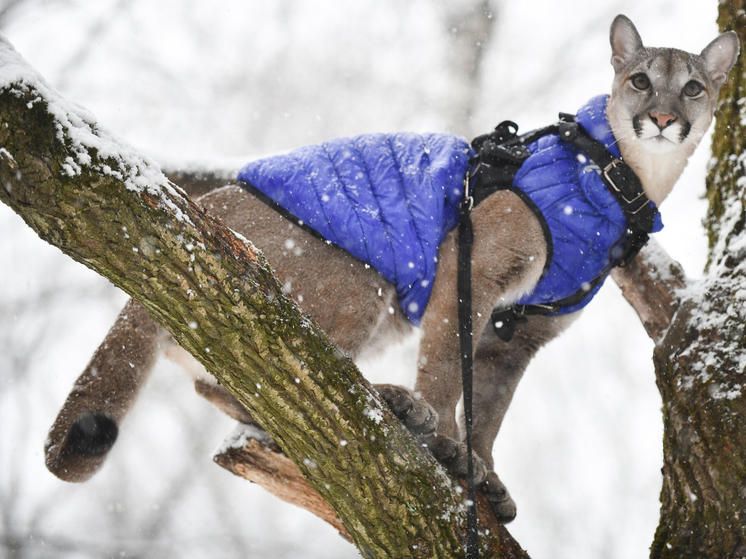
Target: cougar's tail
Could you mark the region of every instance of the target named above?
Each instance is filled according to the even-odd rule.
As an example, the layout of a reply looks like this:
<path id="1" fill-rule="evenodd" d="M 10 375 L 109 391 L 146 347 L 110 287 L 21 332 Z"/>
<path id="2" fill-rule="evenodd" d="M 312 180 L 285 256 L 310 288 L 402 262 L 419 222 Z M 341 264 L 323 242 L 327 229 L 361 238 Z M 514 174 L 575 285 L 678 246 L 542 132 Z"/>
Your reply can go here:
<path id="1" fill-rule="evenodd" d="M 50 430 L 45 446 L 45 460 L 47 468 L 60 479 L 72 482 L 80 482 L 89 479 L 101 466 L 117 438 L 120 423 L 131 408 L 142 386 L 152 370 L 157 358 L 161 329 L 150 317 L 146 309 L 132 298 L 122 310 L 115 323 L 83 372 L 76 382 Z"/>

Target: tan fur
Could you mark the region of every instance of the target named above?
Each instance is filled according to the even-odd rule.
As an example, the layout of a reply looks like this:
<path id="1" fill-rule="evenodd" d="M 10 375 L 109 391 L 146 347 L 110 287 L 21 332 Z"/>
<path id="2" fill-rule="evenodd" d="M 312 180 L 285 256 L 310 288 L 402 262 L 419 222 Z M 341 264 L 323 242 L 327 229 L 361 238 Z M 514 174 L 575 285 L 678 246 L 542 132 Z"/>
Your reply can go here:
<path id="1" fill-rule="evenodd" d="M 496 192 L 471 212 L 475 238 L 472 254 L 472 303 L 474 332 L 482 332 L 485 328 L 493 308 L 508 305 L 532 287 L 538 281 L 546 259 L 546 246 L 540 223 L 528 207 L 513 192 Z M 439 252 L 439 265 L 430 300 L 422 320 L 423 335 L 421 341 L 416 388 L 438 413 L 440 420 L 438 433 L 453 438 L 460 439 L 456 428 L 455 407 L 461 395 L 461 385 L 456 291 L 457 271 L 456 261 L 458 252 L 454 230 L 441 245 Z"/>
<path id="2" fill-rule="evenodd" d="M 533 317 L 518 326 L 514 340 L 507 344 L 498 339 L 489 321 L 492 309 L 507 306 L 537 285 L 548 253 L 540 222 L 530 209 L 512 192 L 499 190 L 473 209 L 472 300 L 474 331 L 482 333 L 475 348 L 474 447 L 487 468 L 479 473 L 493 507 L 502 519 L 511 520 L 516 507 L 492 470 L 492 446 L 516 387 L 529 361 L 540 347 L 564 330 L 578 316 Z M 720 35 L 699 57 L 673 49 L 645 49 L 631 21 L 619 15 L 611 28 L 612 62 L 616 73 L 607 115 L 625 160 L 636 170 L 649 197 L 658 204 L 667 196 L 712 119 L 719 90 L 739 50 L 735 34 Z M 413 329 L 398 306 L 395 289 L 375 271 L 349 254 L 304 232 L 238 186 L 227 186 L 206 194 L 199 201 L 206 209 L 261 248 L 288 294 L 327 332 L 340 349 L 352 357 L 396 339 Z M 130 302 L 86 369 L 51 430 L 47 450 L 47 465 L 57 476 L 73 481 L 84 480 L 97 470 L 113 441 L 96 444 L 76 454 L 71 445 L 71 430 L 90 424 L 87 414 L 111 419 L 117 425 L 123 418 L 161 350 L 181 361 L 185 356 L 137 303 Z M 457 262 L 456 231 L 450 232 L 439 248 L 438 267 L 431 297 L 424 314 L 416 390 L 436 410 L 438 421 L 419 395 L 390 385 L 381 387 L 392 408 L 406 418 L 406 424 L 425 437 L 434 454 L 463 474 L 464 452 L 456 441 L 461 440 L 455 411 L 461 392 L 456 286 Z M 224 392 L 201 382 L 198 389 L 234 417 L 243 417 Z M 694 79 L 704 87 L 702 94 L 690 98 L 681 92 Z M 632 87 L 633 77 L 641 73 L 649 74 L 649 88 Z M 129 363 L 137 364 L 134 376 Z"/>
<path id="3" fill-rule="evenodd" d="M 688 160 L 709 127 L 716 109 L 719 90 L 736 58 L 740 47 L 735 33 L 729 32 L 718 37 L 697 56 L 677 49 L 644 47 L 637 31 L 627 17 L 619 16 L 613 21 L 610 37 L 612 48 L 612 63 L 615 73 L 611 96 L 607 110 L 608 119 L 625 160 L 637 173 L 650 200 L 659 204 L 666 198 L 686 166 Z M 704 91 L 693 98 L 685 94 L 685 87 L 690 80 L 702 85 Z M 648 77 L 650 84 L 643 92 L 636 88 L 632 79 L 638 73 Z M 669 125 L 660 130 L 652 116 L 656 113 L 673 117 Z M 683 141 L 677 141 L 684 127 L 691 127 Z M 638 119 L 639 132 L 635 130 L 634 119 Z"/>
<path id="4" fill-rule="evenodd" d="M 83 423 L 81 431 L 74 428 L 81 418 L 96 414 L 118 426 L 129 411 L 137 396 L 139 389 L 147 379 L 155 363 L 160 345 L 168 335 L 153 322 L 146 310 L 137 302 L 130 300 L 121 312 L 116 321 L 84 371 L 78 379 L 50 430 L 45 446 L 46 464 L 50 471 L 65 481 L 84 481 L 94 474 L 102 464 L 106 454 L 117 435 L 117 429 L 109 424 L 110 431 L 87 451 L 80 451 L 79 436 L 99 433 L 101 429 L 93 422 Z"/>

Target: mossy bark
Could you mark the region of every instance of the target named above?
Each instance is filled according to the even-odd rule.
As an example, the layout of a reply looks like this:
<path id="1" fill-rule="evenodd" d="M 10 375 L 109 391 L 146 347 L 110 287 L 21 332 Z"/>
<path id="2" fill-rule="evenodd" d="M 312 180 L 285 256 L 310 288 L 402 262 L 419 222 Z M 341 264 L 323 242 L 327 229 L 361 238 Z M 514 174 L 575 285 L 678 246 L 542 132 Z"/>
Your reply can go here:
<path id="1" fill-rule="evenodd" d="M 719 3 L 718 25 L 721 31 L 734 31 L 738 34 L 741 45 L 741 51 L 738 59 L 721 91 L 713 138 L 713 163 L 707 181 L 707 196 L 710 204 L 705 222 L 708 235 L 710 249 L 708 267 L 712 266 L 716 258 L 726 256 L 717 246 L 718 242 L 726 241 L 728 233 L 726 219 L 729 207 L 743 198 L 744 185 L 739 183 L 739 179 L 744 176 L 742 156 L 746 150 L 746 127 L 744 123 L 746 91 L 746 58 L 744 42 L 746 35 L 746 2 L 742 0 L 724 0 Z M 742 230 L 742 223 L 738 228 L 733 230 L 734 235 Z"/>
<path id="2" fill-rule="evenodd" d="M 387 410 L 350 360 L 340 355 L 324 334 L 285 297 L 260 253 L 190 201 L 180 190 L 162 179 L 152 182 L 153 173 L 146 158 L 134 166 L 112 151 L 111 145 L 96 142 L 101 133 L 90 117 L 68 119 L 43 81 L 29 80 L 24 66 L 23 78 L 0 89 L 0 200 L 13 208 L 40 237 L 104 276 L 142 303 L 152 316 L 232 392 L 261 423 L 335 511 L 364 557 L 462 557 L 466 519 L 459 487 Z M 480 539 L 486 557 L 527 557 L 502 527 L 494 526 Z"/>
<path id="3" fill-rule="evenodd" d="M 664 458 L 661 519 L 651 551 L 653 559 L 733 559 L 746 557 L 746 333 L 746 255 L 743 244 L 746 220 L 744 169 L 746 76 L 745 53 L 742 45 L 741 55 L 721 93 L 721 101 L 713 141 L 714 165 L 706 182 L 710 207 L 705 223 L 709 237 L 708 275 L 702 283 L 688 290 L 668 332 L 654 352 L 657 382 L 663 399 L 664 425 Z M 719 5 L 719 24 L 722 31 L 735 30 L 743 42 L 746 31 L 745 0 L 724 0 Z"/>

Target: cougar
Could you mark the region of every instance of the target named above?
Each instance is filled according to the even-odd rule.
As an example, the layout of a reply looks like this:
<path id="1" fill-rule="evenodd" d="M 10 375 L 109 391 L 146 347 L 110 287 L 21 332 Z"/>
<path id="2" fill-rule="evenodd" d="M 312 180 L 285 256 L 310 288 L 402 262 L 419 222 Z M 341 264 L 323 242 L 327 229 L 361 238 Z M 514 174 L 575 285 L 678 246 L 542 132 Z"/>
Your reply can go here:
<path id="1" fill-rule="evenodd" d="M 511 520 L 516 514 L 515 504 L 493 470 L 492 447 L 519 380 L 538 349 L 565 329 L 578 315 L 578 311 L 531 316 L 516 325 L 511 342 L 500 339 L 490 319 L 494 309 L 503 309 L 533 292 L 557 252 L 552 253 L 551 232 L 525 196 L 513 189 L 501 189 L 487 196 L 471 213 L 474 235 L 472 251 L 472 309 L 475 338 L 473 447 L 478 458 L 475 476 L 502 522 Z M 610 33 L 614 78 L 604 115 L 613 134 L 609 151 L 617 144 L 624 162 L 636 173 L 649 200 L 657 206 L 667 197 L 712 121 L 720 90 L 739 53 L 739 41 L 733 31 L 718 36 L 698 55 L 670 48 L 645 48 L 631 20 L 620 14 L 612 23 Z M 372 268 L 346 252 L 310 234 L 238 185 L 228 185 L 203 195 L 198 203 L 261 248 L 278 278 L 300 305 L 330 336 L 341 351 L 355 359 L 362 352 L 402 337 L 414 327 L 398 304 L 396 288 Z M 197 377 L 205 377 L 198 364 L 157 325 L 138 302 L 130 300 L 77 382 L 52 427 L 46 445 L 47 468 L 66 481 L 84 481 L 101 466 L 118 433 L 118 428 L 159 355 L 163 354 L 181 363 Z M 407 427 L 423 437 L 435 456 L 460 476 L 466 472 L 466 454 L 455 409 L 462 393 L 461 383 L 456 292 L 458 247 L 453 229 L 438 246 L 436 275 L 421 321 L 422 332 L 415 391 L 392 385 L 377 385 L 380 393 Z M 230 415 L 246 423 L 253 420 L 223 388 L 200 380 L 197 388 Z M 598 171 L 590 161 L 581 173 Z"/>

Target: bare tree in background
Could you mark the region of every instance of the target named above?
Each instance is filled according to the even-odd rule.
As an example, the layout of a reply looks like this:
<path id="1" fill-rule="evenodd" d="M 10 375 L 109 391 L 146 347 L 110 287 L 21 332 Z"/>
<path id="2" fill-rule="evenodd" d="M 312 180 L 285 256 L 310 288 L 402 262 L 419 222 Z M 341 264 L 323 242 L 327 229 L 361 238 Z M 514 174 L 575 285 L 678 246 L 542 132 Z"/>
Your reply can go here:
<path id="1" fill-rule="evenodd" d="M 476 109 L 475 105 L 480 99 L 484 55 L 494 35 L 498 20 L 499 0 L 463 0 L 453 1 L 441 0 L 440 4 L 446 36 L 448 37 L 447 67 L 453 83 L 452 106 L 449 116 L 449 129 L 468 138 L 485 132 L 483 125 L 473 123 L 472 119 Z"/>

